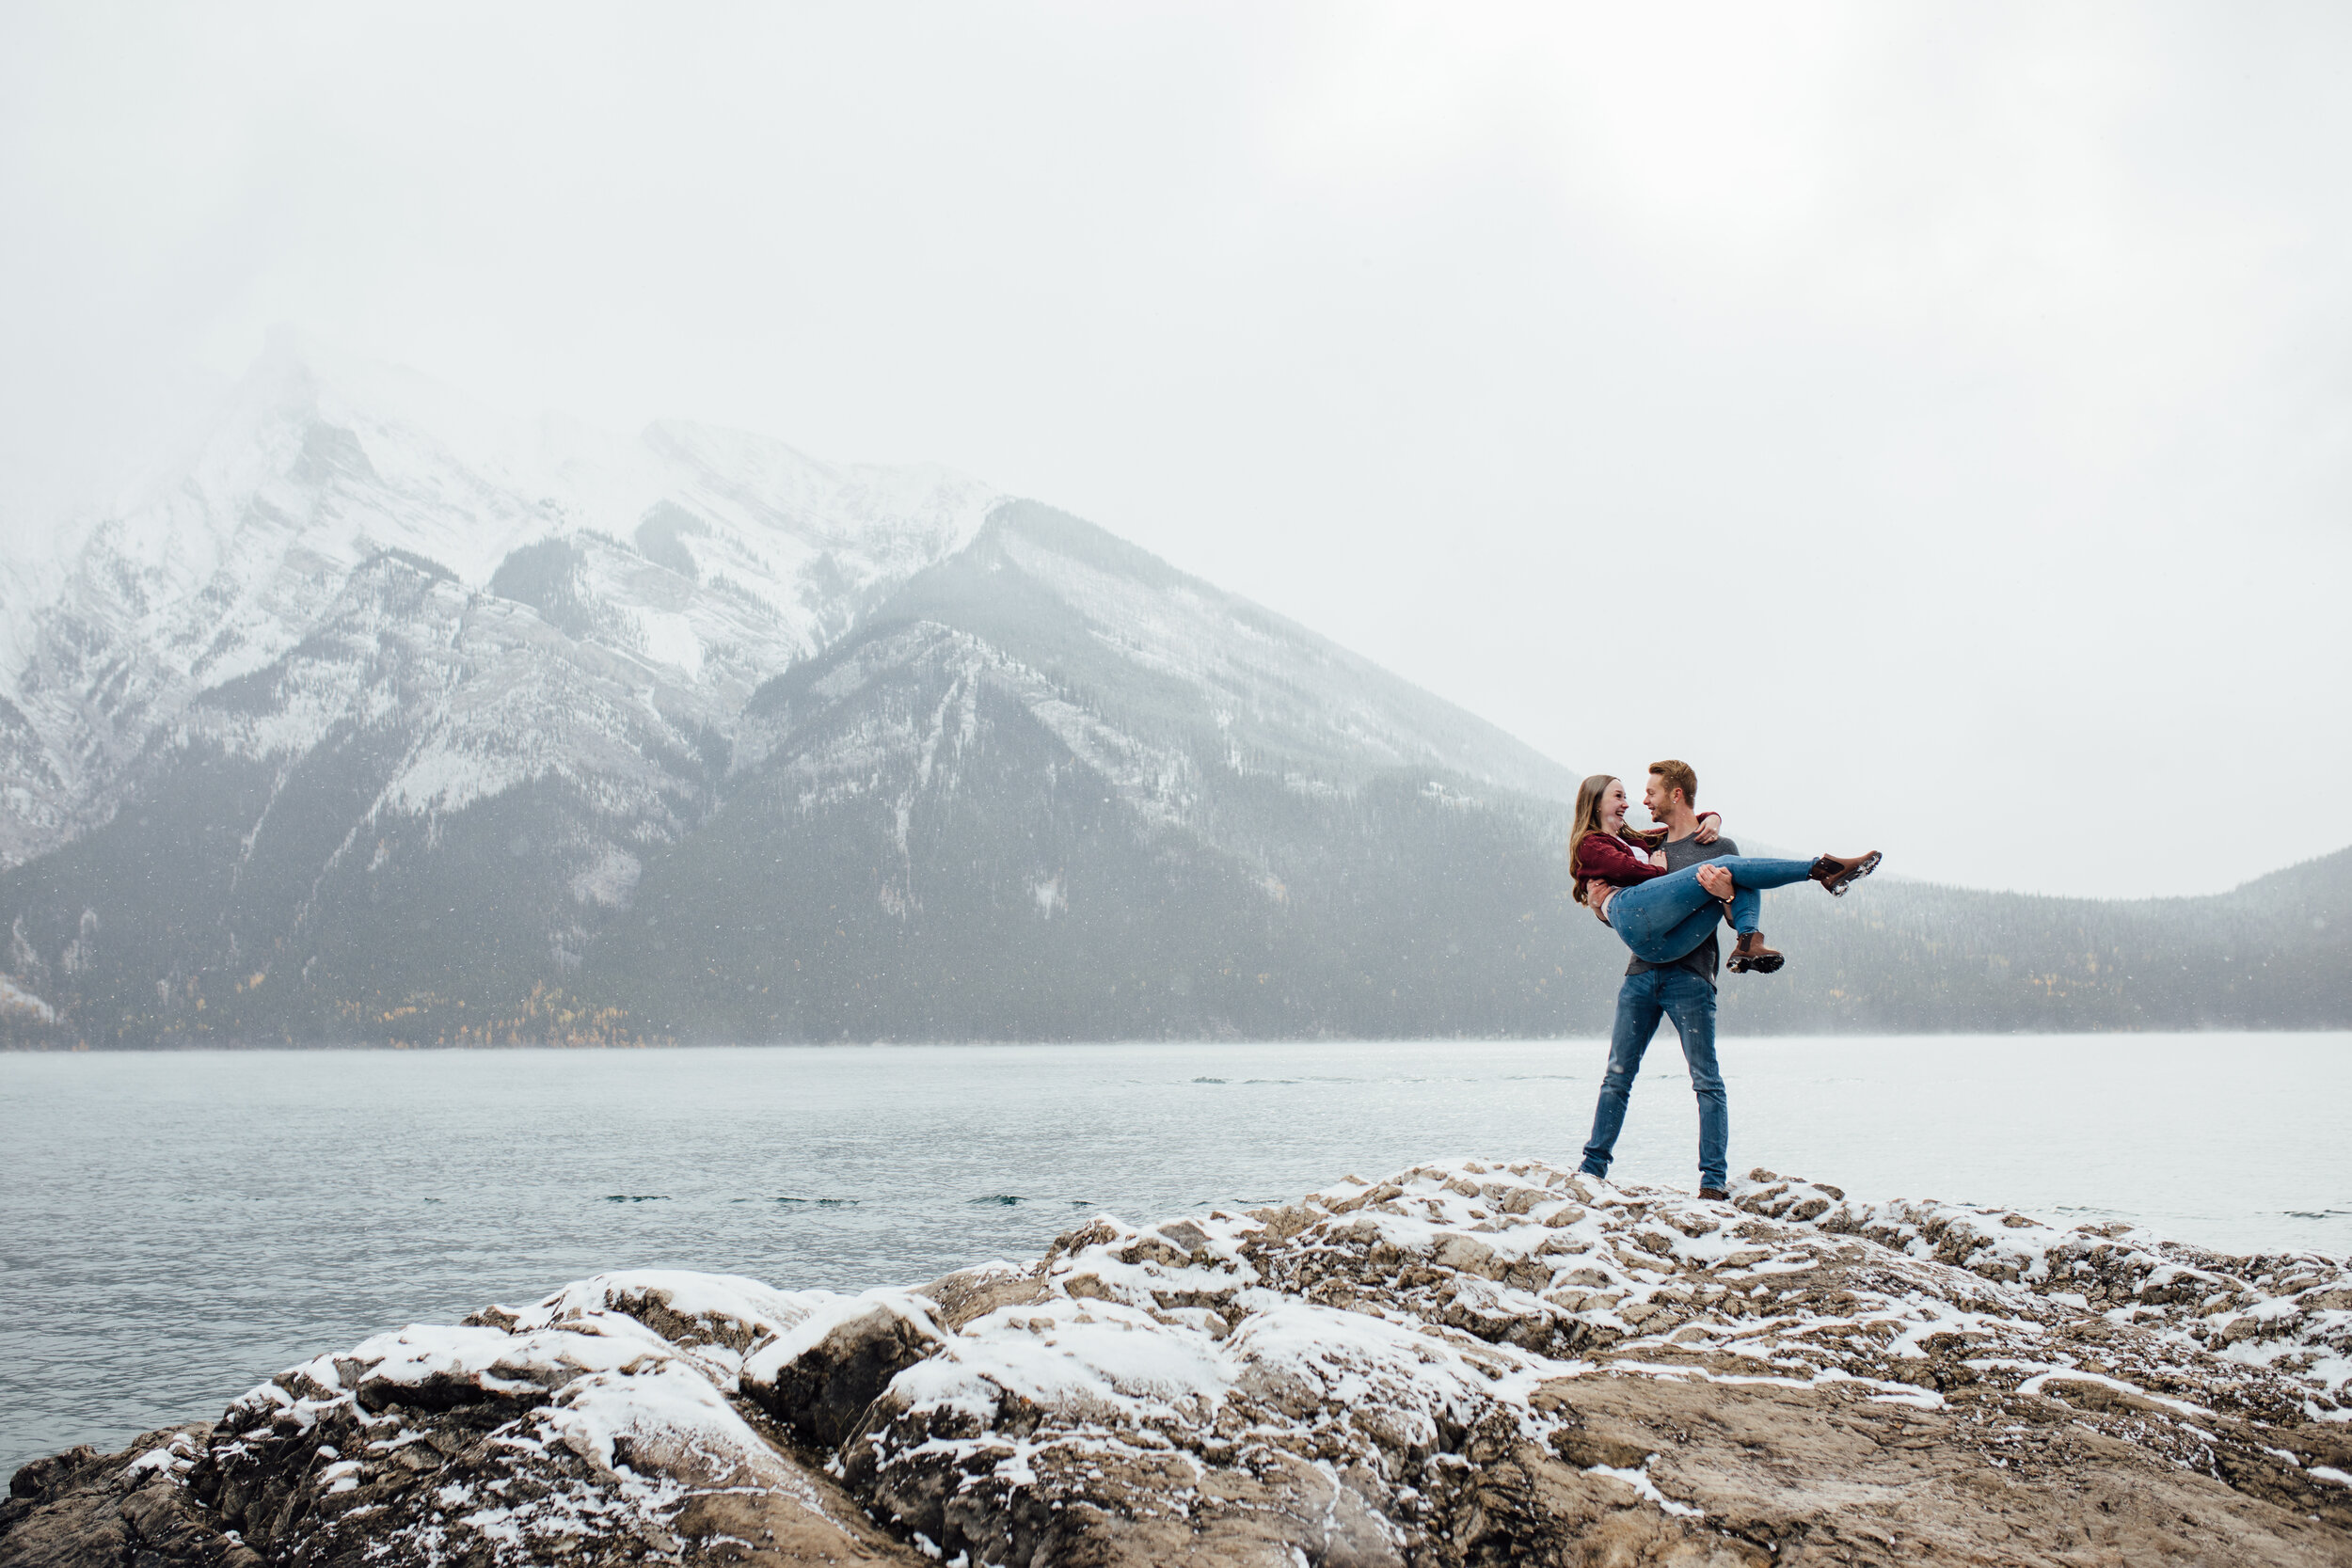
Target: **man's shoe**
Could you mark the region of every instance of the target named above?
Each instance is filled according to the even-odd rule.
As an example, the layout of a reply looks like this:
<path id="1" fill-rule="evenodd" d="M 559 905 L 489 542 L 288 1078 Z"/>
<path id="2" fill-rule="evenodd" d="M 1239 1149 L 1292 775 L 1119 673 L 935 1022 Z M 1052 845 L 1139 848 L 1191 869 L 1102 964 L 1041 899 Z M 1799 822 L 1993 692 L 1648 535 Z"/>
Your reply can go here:
<path id="1" fill-rule="evenodd" d="M 1747 973 L 1751 971 L 1769 974 L 1779 970 L 1786 961 L 1784 955 L 1764 945 L 1761 931 L 1740 933 L 1726 965 L 1732 973 Z"/>
<path id="2" fill-rule="evenodd" d="M 1701 1188 L 1697 1196 L 1700 1199 L 1709 1201 L 1728 1201 L 1730 1196 L 1725 1188 Z"/>
<path id="3" fill-rule="evenodd" d="M 1879 851 L 1871 851 L 1860 857 L 1842 857 L 1824 854 L 1818 858 L 1811 868 L 1810 877 L 1834 895 L 1841 896 L 1851 883 L 1872 873 L 1883 859 Z"/>

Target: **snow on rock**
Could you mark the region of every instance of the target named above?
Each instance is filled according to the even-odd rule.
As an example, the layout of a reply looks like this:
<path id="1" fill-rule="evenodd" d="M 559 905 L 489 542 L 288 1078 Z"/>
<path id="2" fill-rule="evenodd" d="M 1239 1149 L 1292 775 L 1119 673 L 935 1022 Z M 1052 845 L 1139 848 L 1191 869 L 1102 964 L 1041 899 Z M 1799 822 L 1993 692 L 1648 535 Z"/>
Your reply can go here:
<path id="1" fill-rule="evenodd" d="M 1930 1201 L 1849 1202 L 1841 1192 L 1757 1170 L 1734 1196 L 1740 1208 L 1764 1216 L 1794 1220 L 1828 1233 L 1861 1236 L 1909 1258 L 1932 1259 L 1997 1283 L 2016 1285 L 2080 1318 L 2144 1331 L 2165 1350 L 2141 1350 L 2137 1359 L 2159 1386 L 2169 1377 L 2164 1365 L 2192 1352 L 2210 1353 L 2230 1365 L 2284 1371 L 2308 1391 L 2302 1402 L 2312 1418 L 2352 1420 L 2352 1285 L 2342 1260 L 2306 1252 L 2233 1258 L 2169 1241 L 2127 1224 L 2058 1227 L 2014 1212 Z"/>
<path id="2" fill-rule="evenodd" d="M 596 1275 L 523 1310 L 490 1308 L 454 1328 L 411 1327 L 296 1367 L 234 1403 L 207 1440 L 77 1462 L 129 1487 L 179 1489 L 267 1560 L 411 1562 L 579 1560 L 1429 1564 L 1526 1562 L 2344 1562 L 2352 1540 L 2352 1415 L 2343 1372 L 2352 1279 L 2341 1259 L 2217 1256 L 2121 1227 L 2059 1227 L 2005 1211 L 1931 1202 L 1857 1203 L 1834 1187 L 1752 1172 L 1726 1204 L 1594 1180 L 1531 1161 L 1449 1160 L 1245 1213 L 1217 1211 L 1143 1226 L 1099 1214 L 1029 1267 L 992 1263 L 914 1291 L 791 1291 L 738 1277 L 645 1271 Z M 45 1471 L 23 1497 L 87 1497 L 93 1484 Z"/>
<path id="3" fill-rule="evenodd" d="M 732 1544 L 752 1545 L 751 1560 L 906 1561 L 827 1478 L 797 1461 L 734 1396 L 744 1350 L 789 1332 L 831 1298 L 827 1292 L 782 1292 L 750 1279 L 642 1270 L 582 1280 L 522 1312 L 492 1307 L 456 1327 L 412 1326 L 294 1368 L 233 1402 L 213 1433 L 205 1464 L 189 1481 L 224 1525 L 274 1560 L 517 1563 L 554 1560 L 589 1546 L 630 1560 L 741 1560 Z"/>

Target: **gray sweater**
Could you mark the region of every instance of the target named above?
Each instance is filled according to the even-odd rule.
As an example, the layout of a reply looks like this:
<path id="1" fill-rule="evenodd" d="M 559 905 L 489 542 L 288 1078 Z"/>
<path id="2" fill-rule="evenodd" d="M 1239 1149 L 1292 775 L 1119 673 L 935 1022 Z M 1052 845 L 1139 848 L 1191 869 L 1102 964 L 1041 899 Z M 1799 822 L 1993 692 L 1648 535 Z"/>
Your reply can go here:
<path id="1" fill-rule="evenodd" d="M 1714 986 L 1720 960 L 1719 942 L 1712 927 L 1705 940 L 1680 958 L 1665 964 L 1652 964 L 1637 958 L 1629 962 L 1628 976 L 1661 968 L 1685 969 Z M 1723 837 L 1710 844 L 1701 844 L 1695 832 L 1679 839 L 1670 840 L 1662 846 L 1668 870 L 1677 870 L 1719 857 L 1739 855 L 1736 842 Z"/>

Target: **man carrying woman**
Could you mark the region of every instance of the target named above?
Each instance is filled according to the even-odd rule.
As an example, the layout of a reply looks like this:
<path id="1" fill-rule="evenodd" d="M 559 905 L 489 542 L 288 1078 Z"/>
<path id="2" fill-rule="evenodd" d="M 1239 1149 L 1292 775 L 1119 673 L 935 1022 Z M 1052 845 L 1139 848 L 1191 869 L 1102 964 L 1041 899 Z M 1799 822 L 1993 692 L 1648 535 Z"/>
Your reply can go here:
<path id="1" fill-rule="evenodd" d="M 1671 760 L 1651 764 L 1644 801 L 1660 827 L 1641 833 L 1625 826 L 1629 799 L 1622 782 L 1607 774 L 1586 779 L 1581 787 L 1569 841 L 1576 897 L 1622 938 L 1633 954 L 1619 996 L 1611 1053 L 1581 1168 L 1585 1174 L 1605 1179 L 1643 1056 L 1662 1018 L 1674 1018 L 1699 1106 L 1701 1197 L 1720 1199 L 1727 1196 L 1727 1101 L 1715 1053 L 1717 921 L 1728 915 L 1738 935 L 1729 965 L 1735 973 L 1777 971 L 1786 958 L 1764 944 L 1759 922 L 1763 889 L 1814 880 L 1836 896 L 1878 866 L 1879 853 L 1803 861 L 1740 856 L 1736 844 L 1720 838 L 1718 814 L 1695 814 L 1696 773 L 1684 762 Z"/>

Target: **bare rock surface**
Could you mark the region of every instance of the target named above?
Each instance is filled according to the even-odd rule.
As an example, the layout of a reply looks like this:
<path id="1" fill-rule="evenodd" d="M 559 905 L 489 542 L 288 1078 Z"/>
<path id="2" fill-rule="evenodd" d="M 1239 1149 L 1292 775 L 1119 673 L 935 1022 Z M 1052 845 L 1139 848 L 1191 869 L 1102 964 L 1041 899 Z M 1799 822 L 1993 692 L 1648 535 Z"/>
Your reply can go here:
<path id="1" fill-rule="evenodd" d="M 739 1277 L 649 1272 L 597 1275 L 524 1310 L 491 1307 L 455 1327 L 411 1326 L 291 1370 L 233 1403 L 217 1423 L 155 1433 L 113 1457 L 78 1449 L 20 1471 L 0 1518 L 0 1564 L 815 1563 L 1373 1565 L 2352 1563 L 2352 1273 L 2316 1254 L 2226 1258 L 2120 1226 L 2057 1227 L 2015 1212 L 1928 1201 L 1860 1205 L 1836 1189 L 1754 1171 L 1726 1203 L 1600 1182 L 1531 1162 L 1457 1161 L 1337 1186 L 1292 1206 L 1133 1226 L 1100 1215 L 1028 1268 L 993 1264 L 913 1291 L 787 1291 Z"/>

